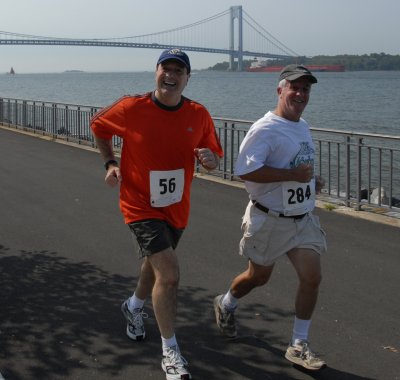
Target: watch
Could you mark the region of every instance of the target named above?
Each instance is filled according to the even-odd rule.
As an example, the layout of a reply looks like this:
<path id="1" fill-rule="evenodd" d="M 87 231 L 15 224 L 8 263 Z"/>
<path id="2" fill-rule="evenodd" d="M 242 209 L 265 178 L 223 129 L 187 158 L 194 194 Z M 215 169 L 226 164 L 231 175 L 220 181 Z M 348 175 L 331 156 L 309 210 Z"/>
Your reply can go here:
<path id="1" fill-rule="evenodd" d="M 111 165 L 118 166 L 118 162 L 114 159 L 111 159 L 106 162 L 104 164 L 105 169 L 108 170 L 109 166 Z"/>

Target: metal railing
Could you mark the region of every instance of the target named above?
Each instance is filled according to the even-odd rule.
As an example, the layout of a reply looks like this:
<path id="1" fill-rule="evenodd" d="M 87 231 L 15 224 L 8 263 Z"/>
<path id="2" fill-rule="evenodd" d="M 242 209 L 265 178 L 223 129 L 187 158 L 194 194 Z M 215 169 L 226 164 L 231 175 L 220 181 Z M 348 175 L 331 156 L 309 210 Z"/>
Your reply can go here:
<path id="1" fill-rule="evenodd" d="M 327 181 L 320 197 L 341 201 L 347 206 L 360 210 L 364 204 L 391 209 L 400 207 L 400 136 L 393 136 L 311 128 L 316 148 L 315 170 Z M 0 125 L 25 130 L 78 144 L 89 145 L 95 148 L 95 142 L 90 130 L 90 119 L 102 107 L 6 98 L 0 98 Z M 234 174 L 234 166 L 240 145 L 250 126 L 252 121 L 214 117 L 213 120 L 225 154 L 217 170 L 209 174 L 218 176 L 227 181 L 241 181 Z M 115 148 L 120 149 L 123 141 L 115 135 L 113 142 Z M 201 170 L 198 165 L 195 170 Z"/>

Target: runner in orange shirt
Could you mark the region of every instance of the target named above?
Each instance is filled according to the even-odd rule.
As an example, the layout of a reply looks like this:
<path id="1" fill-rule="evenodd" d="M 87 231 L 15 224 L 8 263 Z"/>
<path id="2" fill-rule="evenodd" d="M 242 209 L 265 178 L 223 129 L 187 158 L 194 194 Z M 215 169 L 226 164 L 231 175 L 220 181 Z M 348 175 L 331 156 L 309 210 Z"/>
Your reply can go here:
<path id="1" fill-rule="evenodd" d="M 144 300 L 151 294 L 156 318 L 161 335 L 163 352 L 162 365 L 167 380 L 191 379 L 186 361 L 181 354 L 175 335 L 176 295 L 179 282 L 179 263 L 175 250 L 188 220 L 190 205 L 190 190 L 196 157 L 205 169 L 212 170 L 216 168 L 223 153 L 210 115 L 204 106 L 181 95 L 190 77 L 190 62 L 188 56 L 179 49 L 165 50 L 158 59 L 156 69 L 156 90 L 147 94 L 123 97 L 94 116 L 91 126 L 97 144 L 105 162 L 106 173 L 105 182 L 111 186 L 120 185 L 120 209 L 137 242 L 139 255 L 143 260 L 139 281 L 133 295 L 122 303 L 121 309 L 127 321 L 127 336 L 136 341 L 145 339 L 143 319 L 148 316 L 144 312 Z M 120 136 L 123 140 L 120 164 L 116 161 L 111 141 L 113 135 Z"/>

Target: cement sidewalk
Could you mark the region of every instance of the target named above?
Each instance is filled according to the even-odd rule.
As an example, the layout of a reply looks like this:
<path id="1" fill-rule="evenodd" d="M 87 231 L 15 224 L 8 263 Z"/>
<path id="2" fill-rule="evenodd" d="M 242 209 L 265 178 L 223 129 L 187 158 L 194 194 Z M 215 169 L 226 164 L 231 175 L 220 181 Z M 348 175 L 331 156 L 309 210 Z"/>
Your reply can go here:
<path id="1" fill-rule="evenodd" d="M 125 324 L 119 310 L 120 304 L 134 290 L 139 263 L 132 249 L 131 236 L 120 215 L 117 203 L 117 191 L 107 188 L 103 181 L 104 172 L 99 155 L 92 152 L 0 129 L 0 148 L 3 158 L 0 163 L 0 372 L 5 380 L 57 380 L 61 379 L 98 380 L 160 380 L 165 378 L 160 366 L 161 354 L 160 339 L 150 301 L 146 304 L 149 317 L 146 321 L 148 339 L 140 343 L 131 342 L 125 335 Z M 399 277 L 400 259 L 400 230 L 397 226 L 379 222 L 379 216 L 372 220 L 357 218 L 350 214 L 317 209 L 328 238 L 329 252 L 323 259 L 324 276 L 311 334 L 312 347 L 323 355 L 329 367 L 319 372 L 310 374 L 293 367 L 282 357 L 291 334 L 296 277 L 287 259 L 279 263 L 268 286 L 256 290 L 241 302 L 238 314 L 240 336 L 234 341 L 223 340 L 215 326 L 212 305 L 213 296 L 227 290 L 232 277 L 244 269 L 246 262 L 237 255 L 241 217 L 248 200 L 244 189 L 195 178 L 193 186 L 191 219 L 178 250 L 181 264 L 181 279 L 177 324 L 177 336 L 183 352 L 189 363 L 194 380 L 284 379 L 387 380 L 400 379 Z"/>

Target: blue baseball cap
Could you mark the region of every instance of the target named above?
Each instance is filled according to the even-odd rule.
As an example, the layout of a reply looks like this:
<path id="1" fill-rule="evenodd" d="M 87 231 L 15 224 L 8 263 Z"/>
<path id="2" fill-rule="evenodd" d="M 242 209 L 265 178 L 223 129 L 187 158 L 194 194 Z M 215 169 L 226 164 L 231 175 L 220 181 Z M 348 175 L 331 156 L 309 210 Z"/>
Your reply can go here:
<path id="1" fill-rule="evenodd" d="M 161 63 L 167 60 L 177 60 L 184 64 L 185 65 L 187 69 L 187 73 L 189 74 L 191 70 L 190 61 L 188 55 L 181 50 L 177 48 L 173 48 L 175 49 L 166 50 L 162 52 L 157 62 L 157 66 Z"/>

